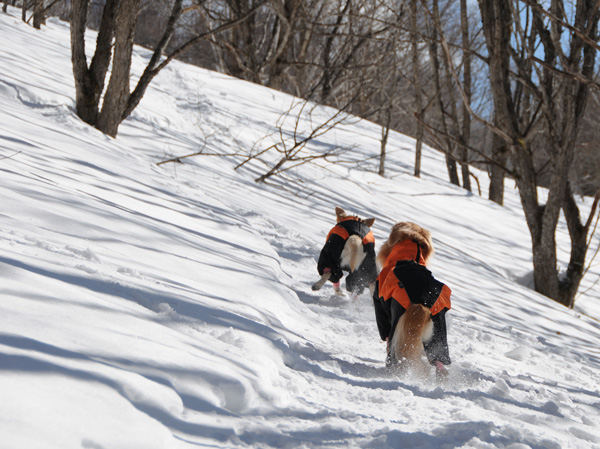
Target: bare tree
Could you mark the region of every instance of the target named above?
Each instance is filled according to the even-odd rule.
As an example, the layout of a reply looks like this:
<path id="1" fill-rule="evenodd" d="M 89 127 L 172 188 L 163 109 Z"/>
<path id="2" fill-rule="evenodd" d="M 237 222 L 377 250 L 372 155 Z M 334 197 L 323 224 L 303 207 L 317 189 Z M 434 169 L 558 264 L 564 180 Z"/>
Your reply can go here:
<path id="1" fill-rule="evenodd" d="M 450 182 L 456 185 L 460 185 L 457 171 L 455 151 L 456 142 L 452 135 L 456 136 L 456 130 L 453 131 L 448 128 L 455 123 L 455 120 L 449 121 L 450 113 L 453 117 L 457 117 L 455 111 L 447 109 L 456 107 L 453 97 L 449 102 L 444 101 L 444 91 L 448 93 L 452 93 L 451 89 L 447 88 L 451 82 L 449 78 L 443 76 L 442 69 L 446 69 L 445 75 L 449 75 L 449 61 L 447 57 L 440 54 L 439 48 L 440 36 L 442 28 L 438 0 L 433 0 L 430 14 L 431 16 L 431 28 L 429 46 L 429 50 L 430 62 L 432 67 L 434 87 L 436 92 L 435 98 L 438 109 L 438 114 L 442 133 L 440 139 L 444 146 L 447 169 Z M 442 63 L 444 67 L 439 67 Z"/>
<path id="2" fill-rule="evenodd" d="M 183 12 L 183 0 L 174 0 L 169 18 L 166 24 L 163 35 L 154 49 L 154 53 L 134 89 L 130 90 L 129 82 L 134 35 L 141 0 L 107 0 L 104 6 L 94 55 L 89 66 L 86 57 L 84 39 L 90 0 L 73 0 L 71 14 L 71 38 L 72 58 L 76 90 L 76 108 L 79 118 L 109 135 L 116 136 L 120 124 L 138 105 L 151 81 L 170 62 L 199 42 L 204 40 L 213 34 L 226 30 L 242 23 L 254 14 L 267 0 L 262 0 L 242 15 L 207 32 L 194 36 L 166 55 L 165 50 L 176 29 L 176 25 Z M 108 67 L 112 57 L 112 68 L 109 74 Z"/>
<path id="3" fill-rule="evenodd" d="M 337 110 L 325 118 L 318 118 L 315 113 L 320 111 L 318 105 L 308 101 L 295 101 L 285 113 L 280 116 L 277 123 L 277 137 L 273 143 L 264 148 L 260 148 L 260 142 L 257 143 L 259 149 L 251 152 L 245 160 L 236 166 L 236 170 L 251 161 L 258 161 L 267 167 L 267 171 L 256 178 L 255 182 L 265 182 L 270 178 L 283 173 L 300 165 L 321 160 L 328 162 L 332 162 L 338 159 L 349 148 L 327 145 L 328 149 L 324 151 L 313 151 L 308 148 L 308 144 L 313 144 L 321 137 L 334 130 L 338 126 L 354 119 L 345 110 L 351 103 L 350 101 L 345 107 Z M 273 163 L 264 159 L 267 154 L 276 154 L 276 162 Z M 309 128 L 305 129 L 308 123 Z"/>
<path id="4" fill-rule="evenodd" d="M 582 278 L 588 244 L 587 238 L 592 217 L 595 213 L 599 201 L 594 201 L 590 218 L 583 220 L 569 180 L 569 174 L 574 158 L 574 150 L 580 125 L 589 97 L 589 91 L 594 82 L 600 12 L 598 3 L 579 0 L 572 4 L 572 10 L 568 14 L 563 1 L 555 0 L 547 7 L 533 0 L 478 0 L 489 54 L 490 77 L 498 135 L 502 137 L 514 163 L 515 177 L 532 240 L 535 290 L 571 308 Z M 558 266 L 556 232 L 561 210 L 566 220 L 571 241 L 571 255 L 566 271 L 560 272 Z M 538 191 L 538 172 L 535 162 L 535 142 L 544 139 L 549 175 L 546 198 L 540 198 Z"/>

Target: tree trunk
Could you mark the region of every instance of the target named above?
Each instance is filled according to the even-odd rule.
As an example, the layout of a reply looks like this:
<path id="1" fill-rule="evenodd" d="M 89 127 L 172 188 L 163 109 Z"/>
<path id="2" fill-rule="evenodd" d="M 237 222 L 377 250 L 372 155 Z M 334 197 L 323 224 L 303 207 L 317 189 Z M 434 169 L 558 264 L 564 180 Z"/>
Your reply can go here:
<path id="1" fill-rule="evenodd" d="M 173 4 L 170 16 L 161 39 L 157 45 L 149 62 L 135 88 L 129 97 L 126 108 L 123 112 L 121 120 L 125 120 L 137 106 L 141 100 L 146 90 L 150 83 L 159 72 L 161 60 L 169 42 L 175 31 L 177 23 L 182 14 L 182 10 L 183 0 L 175 0 Z"/>
<path id="2" fill-rule="evenodd" d="M 419 43 L 417 25 L 417 0 L 411 0 L 411 44 L 412 66 L 412 77 L 413 87 L 415 94 L 415 101 L 416 135 L 414 177 L 420 177 L 421 172 L 422 146 L 424 135 L 422 98 L 420 77 L 419 72 Z"/>
<path id="3" fill-rule="evenodd" d="M 33 28 L 40 29 L 42 24 L 45 24 L 44 9 L 44 4 L 43 0 L 34 0 L 33 5 Z"/>
<path id="4" fill-rule="evenodd" d="M 439 34 L 437 30 L 440 28 L 440 21 L 438 0 L 433 0 L 432 5 L 432 10 L 433 18 L 431 38 L 429 49 L 430 61 L 432 68 L 434 85 L 437 93 L 436 97 L 442 130 L 444 136 L 450 136 L 446 120 L 447 114 L 442 93 L 443 93 L 440 69 L 440 63 L 438 49 Z M 445 157 L 449 180 L 453 184 L 459 186 L 460 184 L 457 169 L 457 165 L 453 156 L 454 150 L 454 143 L 447 137 L 444 138 L 446 146 L 445 153 Z"/>
<path id="5" fill-rule="evenodd" d="M 493 201 L 500 205 L 503 205 L 504 188 L 505 172 L 504 168 L 508 161 L 508 149 L 505 141 L 496 134 L 494 133 L 492 137 L 492 151 L 491 158 L 494 163 L 490 165 L 489 171 L 490 181 L 488 196 L 489 200 Z"/>
<path id="6" fill-rule="evenodd" d="M 384 123 L 382 126 L 381 148 L 379 160 L 379 168 L 378 173 L 381 177 L 385 175 L 385 171 L 386 151 L 390 128 L 392 112 L 392 100 L 390 97 L 389 103 L 386 109 L 386 115 Z"/>
<path id="7" fill-rule="evenodd" d="M 74 74 L 76 97 L 76 111 L 78 116 L 85 122 L 91 125 L 96 125 L 97 106 L 101 91 L 99 92 L 98 80 L 94 80 L 88 68 L 85 47 L 85 34 L 89 4 L 89 0 L 73 0 L 71 8 L 70 24 L 72 65 Z"/>
<path id="8" fill-rule="evenodd" d="M 462 144 L 461 159 L 461 170 L 462 174 L 463 188 L 470 192 L 472 190 L 471 186 L 469 164 L 469 153 L 467 147 L 470 142 L 471 130 L 471 118 L 469 108 L 471 101 L 472 80 L 471 79 L 471 59 L 469 35 L 469 26 L 468 19 L 467 0 L 460 0 L 461 30 L 462 34 L 463 70 L 463 90 L 465 94 L 468 105 L 463 102 L 462 109 L 462 130 L 460 140 Z"/>
<path id="9" fill-rule="evenodd" d="M 578 290 L 583 277 L 587 247 L 587 241 L 588 227 L 583 224 L 581 220 L 580 213 L 573 194 L 569 186 L 563 208 L 563 211 L 567 224 L 571 241 L 571 251 L 570 260 L 565 275 L 561 278 L 559 302 L 567 307 L 572 308 L 575 301 L 575 296 Z M 593 217 L 595 212 L 595 207 L 593 207 L 589 217 Z M 597 198 L 594 204 L 597 204 Z"/>
<path id="10" fill-rule="evenodd" d="M 113 137 L 116 135 L 128 102 L 130 91 L 129 81 L 135 30 L 141 0 L 122 0 L 117 12 L 116 21 L 114 51 L 110 81 L 107 88 L 101 110 L 98 118 L 97 129 Z"/>
<path id="11" fill-rule="evenodd" d="M 77 115 L 85 122 L 93 126 L 97 126 L 99 103 L 104 88 L 106 76 L 111 58 L 111 49 L 115 25 L 114 20 L 119 0 L 108 0 L 104 6 L 102 18 L 97 37 L 95 53 L 88 68 L 85 46 L 85 34 L 90 0 L 73 0 L 71 7 L 70 25 L 71 41 L 71 52 L 76 94 L 76 107 Z"/>

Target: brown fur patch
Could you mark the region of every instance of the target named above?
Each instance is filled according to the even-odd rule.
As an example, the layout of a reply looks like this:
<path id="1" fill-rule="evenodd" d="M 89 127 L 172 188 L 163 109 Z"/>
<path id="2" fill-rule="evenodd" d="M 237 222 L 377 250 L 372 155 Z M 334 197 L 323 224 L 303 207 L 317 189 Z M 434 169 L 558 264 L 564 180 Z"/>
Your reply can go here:
<path id="1" fill-rule="evenodd" d="M 429 309 L 421 305 L 416 304 L 412 304 L 405 312 L 400 319 L 395 329 L 391 348 L 401 370 L 411 369 L 425 375 L 429 371 L 429 367 L 422 359 L 422 355 L 424 354 L 423 339 L 431 336 L 432 326 L 431 316 Z"/>

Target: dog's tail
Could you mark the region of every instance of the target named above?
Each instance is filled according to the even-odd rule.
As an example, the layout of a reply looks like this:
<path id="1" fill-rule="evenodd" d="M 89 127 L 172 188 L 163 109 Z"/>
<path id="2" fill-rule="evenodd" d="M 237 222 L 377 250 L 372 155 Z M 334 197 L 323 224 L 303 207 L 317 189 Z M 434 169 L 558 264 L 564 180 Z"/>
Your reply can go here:
<path id="1" fill-rule="evenodd" d="M 411 304 L 399 320 L 393 335 L 392 345 L 397 361 L 405 360 L 409 364 L 418 364 L 423 352 L 423 342 L 428 340 L 432 337 L 433 329 L 433 325 L 429 309 L 422 305 L 416 304 Z"/>
<path id="2" fill-rule="evenodd" d="M 364 257 L 362 243 L 362 241 L 358 235 L 352 235 L 347 240 L 346 244 L 349 248 L 350 252 L 350 261 L 349 263 L 350 267 L 350 271 L 353 272 L 360 266 Z"/>

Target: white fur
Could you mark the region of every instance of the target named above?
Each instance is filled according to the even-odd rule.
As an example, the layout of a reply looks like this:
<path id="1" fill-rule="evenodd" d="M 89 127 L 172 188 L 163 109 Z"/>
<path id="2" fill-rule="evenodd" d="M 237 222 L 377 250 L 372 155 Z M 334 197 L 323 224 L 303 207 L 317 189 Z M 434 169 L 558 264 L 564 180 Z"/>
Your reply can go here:
<path id="1" fill-rule="evenodd" d="M 423 343 L 426 343 L 433 338 L 433 321 L 429 320 L 423 329 L 423 335 L 420 340 L 423 340 Z"/>
<path id="2" fill-rule="evenodd" d="M 423 330 L 422 341 L 425 343 L 431 340 L 433 336 L 434 327 L 433 326 L 433 321 L 429 320 L 425 326 Z"/>
<path id="3" fill-rule="evenodd" d="M 355 269 L 360 267 L 366 256 L 360 237 L 353 235 L 348 238 L 346 242 L 342 251 L 341 258 L 341 267 L 351 267 L 353 262 L 355 263 Z M 352 248 L 357 248 L 358 250 L 355 254 Z"/>

